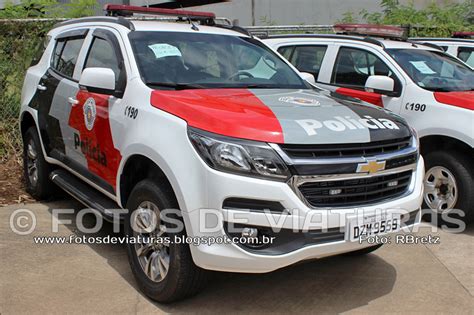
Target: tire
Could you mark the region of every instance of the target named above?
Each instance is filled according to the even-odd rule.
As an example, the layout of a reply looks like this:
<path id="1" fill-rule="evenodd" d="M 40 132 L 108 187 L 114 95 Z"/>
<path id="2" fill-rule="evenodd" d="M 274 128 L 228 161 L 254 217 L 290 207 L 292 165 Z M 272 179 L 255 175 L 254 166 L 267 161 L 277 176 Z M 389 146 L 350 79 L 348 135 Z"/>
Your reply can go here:
<path id="1" fill-rule="evenodd" d="M 437 225 L 453 226 L 453 219 L 457 219 L 462 221 L 467 224 L 473 221 L 474 217 L 474 194 L 472 194 L 472 187 L 474 187 L 474 167 L 472 159 L 458 152 L 436 151 L 431 151 L 425 157 L 425 164 L 426 174 L 424 180 L 425 189 L 423 205 L 431 219 L 436 218 Z M 455 198 L 451 199 L 444 197 L 448 201 L 441 206 L 440 210 L 434 210 L 436 196 L 449 196 L 454 194 Z M 455 185 L 446 184 L 443 192 L 443 184 L 433 190 L 436 177 L 446 178 L 442 181 L 450 182 L 449 178 L 453 178 Z M 445 212 L 451 209 L 459 209 L 465 212 L 463 217 L 457 213 L 449 213 L 448 219 Z M 435 176 L 435 174 L 443 174 L 440 176 Z M 450 206 L 449 207 L 449 203 L 454 203 Z M 443 194 L 444 191 L 449 193 Z"/>
<path id="2" fill-rule="evenodd" d="M 188 244 L 176 244 L 170 242 L 168 248 L 163 247 L 155 260 L 160 267 L 160 258 L 162 249 L 169 254 L 167 274 L 159 281 L 153 281 L 145 272 L 139 259 L 144 259 L 145 254 L 139 258 L 135 244 L 127 244 L 127 253 L 132 272 L 140 288 L 147 296 L 156 301 L 163 303 L 170 303 L 196 294 L 205 285 L 207 277 L 207 272 L 194 264 Z M 162 188 L 151 180 L 147 179 L 138 183 L 134 188 L 131 193 L 127 203 L 128 213 L 124 222 L 125 232 L 128 237 L 135 235 L 132 226 L 132 215 L 133 211 L 143 204 L 156 205 L 161 212 L 164 209 L 178 209 L 173 193 Z M 182 231 L 174 233 L 166 233 L 171 239 L 175 236 L 181 237 L 186 235 L 185 230 L 183 228 Z M 149 255 L 149 260 L 156 251 L 153 249 Z M 183 222 L 181 218 L 177 216 L 173 218 Z M 168 228 L 171 226 L 168 222 L 163 224 Z M 160 272 L 159 278 L 161 278 L 161 267 Z"/>
<path id="3" fill-rule="evenodd" d="M 38 133 L 35 127 L 31 126 L 23 135 L 23 166 L 26 191 L 33 197 L 38 200 L 43 200 L 52 197 L 55 193 L 57 191 L 55 185 L 50 181 L 49 176 L 53 169 L 51 165 L 45 161 Z"/>
<path id="4" fill-rule="evenodd" d="M 359 256 L 368 254 L 378 249 L 383 246 L 383 244 L 379 244 L 374 246 L 368 247 L 358 250 L 346 253 L 343 254 L 346 256 Z"/>

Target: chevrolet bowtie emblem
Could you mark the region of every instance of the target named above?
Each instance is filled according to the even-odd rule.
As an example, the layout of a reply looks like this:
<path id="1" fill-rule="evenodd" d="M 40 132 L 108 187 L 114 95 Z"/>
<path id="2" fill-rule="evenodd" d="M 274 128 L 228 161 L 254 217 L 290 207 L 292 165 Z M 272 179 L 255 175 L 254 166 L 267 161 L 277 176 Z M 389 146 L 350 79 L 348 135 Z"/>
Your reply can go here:
<path id="1" fill-rule="evenodd" d="M 381 162 L 375 161 L 369 161 L 367 162 L 358 164 L 357 171 L 357 173 L 368 173 L 370 174 L 378 172 L 384 170 L 386 165 L 386 161 L 379 161 Z"/>

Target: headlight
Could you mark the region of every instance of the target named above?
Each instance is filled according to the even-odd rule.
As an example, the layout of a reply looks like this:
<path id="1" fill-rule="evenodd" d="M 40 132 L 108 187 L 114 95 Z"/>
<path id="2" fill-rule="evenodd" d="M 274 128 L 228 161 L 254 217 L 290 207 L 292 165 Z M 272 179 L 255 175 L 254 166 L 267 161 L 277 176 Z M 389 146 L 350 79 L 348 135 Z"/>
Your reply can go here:
<path id="1" fill-rule="evenodd" d="M 288 179 L 291 175 L 286 165 L 272 148 L 266 143 L 226 137 L 210 133 L 189 127 L 188 134 L 193 145 L 203 160 L 211 167 L 221 171 L 251 176 L 284 181 Z"/>
<path id="2" fill-rule="evenodd" d="M 415 128 L 414 130 L 414 128 L 410 126 L 411 133 L 413 137 L 413 141 L 416 142 L 416 147 L 418 151 L 420 149 L 420 145 L 418 133 L 417 132 Z"/>

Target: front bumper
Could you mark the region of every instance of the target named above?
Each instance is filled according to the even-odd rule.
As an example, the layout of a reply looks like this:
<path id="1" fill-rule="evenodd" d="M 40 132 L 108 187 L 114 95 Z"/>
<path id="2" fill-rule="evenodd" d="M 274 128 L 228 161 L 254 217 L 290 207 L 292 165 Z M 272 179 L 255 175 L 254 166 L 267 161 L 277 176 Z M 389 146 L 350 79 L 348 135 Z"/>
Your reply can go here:
<path id="1" fill-rule="evenodd" d="M 298 197 L 288 184 L 284 183 L 251 178 L 219 172 L 206 167 L 207 199 L 208 209 L 216 209 L 224 222 L 245 223 L 253 226 L 268 227 L 277 226 L 284 229 L 310 229 L 317 226 L 318 229 L 333 229 L 346 230 L 347 219 L 363 215 L 368 216 L 376 214 L 379 210 L 385 210 L 388 215 L 402 210 L 407 213 L 412 213 L 420 208 L 422 201 L 424 164 L 421 156 L 413 175 L 412 188 L 408 194 L 396 199 L 374 205 L 354 208 L 340 209 L 330 211 L 326 209 L 311 209 Z M 259 254 L 254 251 L 250 251 L 236 244 L 190 245 L 194 262 L 199 266 L 205 269 L 221 271 L 258 273 L 269 272 L 295 263 L 299 261 L 335 255 L 360 249 L 372 245 L 367 243 L 351 242 L 345 237 L 341 240 L 294 248 L 289 252 L 275 255 Z M 286 209 L 291 211 L 292 215 L 273 214 L 270 221 L 267 214 L 240 210 L 223 209 L 223 202 L 228 198 L 243 198 L 278 202 Z M 203 216 L 203 209 L 192 210 L 188 208 L 185 217 L 188 236 L 206 238 L 221 238 L 226 235 L 222 222 L 220 228 L 203 231 L 201 222 L 211 223 L 208 216 Z M 418 215 L 412 226 L 419 223 L 420 219 Z M 313 221 L 308 224 L 308 217 Z"/>

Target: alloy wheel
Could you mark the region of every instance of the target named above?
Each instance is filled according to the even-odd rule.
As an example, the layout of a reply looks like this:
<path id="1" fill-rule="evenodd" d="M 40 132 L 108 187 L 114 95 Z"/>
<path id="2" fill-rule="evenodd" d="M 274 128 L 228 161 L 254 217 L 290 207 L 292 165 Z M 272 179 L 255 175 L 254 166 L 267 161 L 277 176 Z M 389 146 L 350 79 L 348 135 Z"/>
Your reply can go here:
<path id="1" fill-rule="evenodd" d="M 132 226 L 134 231 L 134 235 L 139 240 L 135 245 L 135 251 L 141 267 L 143 271 L 149 279 L 155 282 L 159 282 L 163 281 L 168 273 L 170 264 L 170 250 L 169 243 L 165 242 L 166 232 L 166 226 L 160 222 L 160 211 L 157 205 L 150 201 L 143 201 L 133 215 Z"/>
<path id="2" fill-rule="evenodd" d="M 38 155 L 35 143 L 34 143 L 33 139 L 30 139 L 27 144 L 26 161 L 28 179 L 31 185 L 34 187 L 37 185 L 38 179 Z"/>

